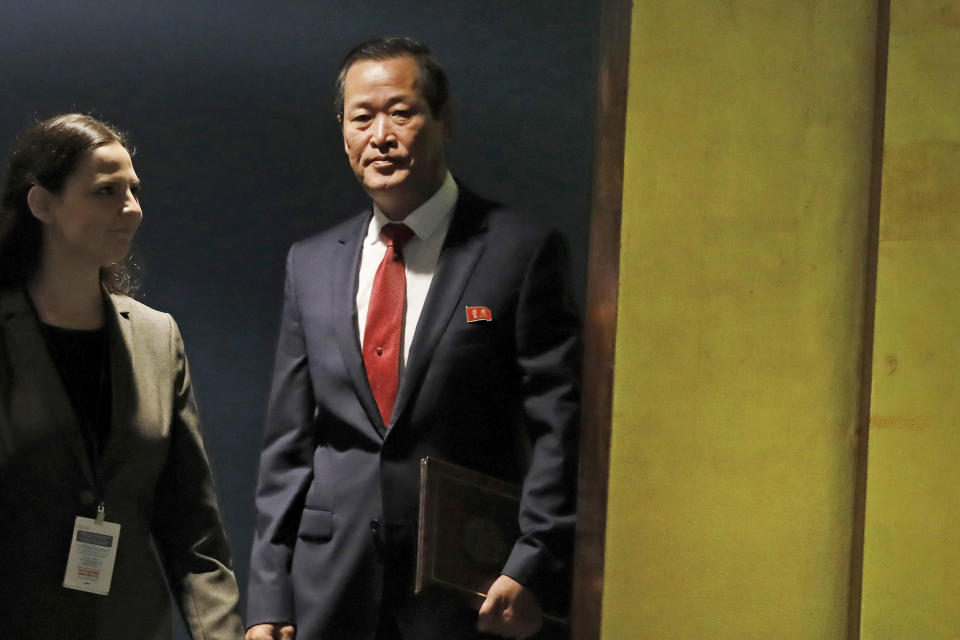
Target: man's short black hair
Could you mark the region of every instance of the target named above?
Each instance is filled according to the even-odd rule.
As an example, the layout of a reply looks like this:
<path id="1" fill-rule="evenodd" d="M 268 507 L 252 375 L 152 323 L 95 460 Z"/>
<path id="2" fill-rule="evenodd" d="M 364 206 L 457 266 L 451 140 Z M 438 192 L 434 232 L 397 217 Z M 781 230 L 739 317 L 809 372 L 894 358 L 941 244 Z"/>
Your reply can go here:
<path id="1" fill-rule="evenodd" d="M 446 72 L 427 46 L 416 39 L 404 36 L 387 36 L 370 39 L 357 45 L 346 55 L 341 64 L 336 79 L 334 108 L 337 118 L 342 118 L 344 114 L 344 83 L 347 72 L 354 63 L 366 60 L 386 60 L 411 55 L 417 62 L 420 72 L 419 87 L 427 101 L 434 118 L 439 118 L 449 100 L 449 85 Z"/>

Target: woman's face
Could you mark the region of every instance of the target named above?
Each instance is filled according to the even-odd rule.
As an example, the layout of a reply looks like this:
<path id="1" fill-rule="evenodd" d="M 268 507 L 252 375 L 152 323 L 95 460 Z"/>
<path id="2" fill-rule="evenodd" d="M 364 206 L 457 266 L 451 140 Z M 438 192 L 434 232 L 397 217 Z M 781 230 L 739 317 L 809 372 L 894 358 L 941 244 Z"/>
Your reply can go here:
<path id="1" fill-rule="evenodd" d="M 123 259 L 129 253 L 133 237 L 142 219 L 139 197 L 140 182 L 133 168 L 130 155 L 120 143 L 112 143 L 95 148 L 84 155 L 59 194 L 53 194 L 43 220 L 46 248 L 79 265 L 106 267 Z"/>

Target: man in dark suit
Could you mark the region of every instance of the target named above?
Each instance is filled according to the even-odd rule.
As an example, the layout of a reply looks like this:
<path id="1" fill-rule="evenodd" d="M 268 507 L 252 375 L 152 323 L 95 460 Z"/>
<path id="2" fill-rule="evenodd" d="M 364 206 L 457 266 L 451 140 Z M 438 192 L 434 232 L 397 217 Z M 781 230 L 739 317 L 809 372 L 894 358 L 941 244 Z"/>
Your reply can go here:
<path id="1" fill-rule="evenodd" d="M 566 286 L 566 251 L 560 237 L 469 191 L 450 176 L 443 151 L 451 129 L 446 74 L 423 44 L 408 38 L 380 38 L 357 45 L 345 59 L 338 78 L 337 113 L 349 162 L 374 207 L 326 232 L 295 244 L 288 255 L 284 306 L 260 469 L 248 605 L 248 640 L 298 637 L 309 640 L 447 640 L 485 637 L 486 632 L 513 638 L 528 638 L 541 628 L 543 607 L 562 607 L 568 590 L 574 527 L 579 358 L 578 323 Z M 443 591 L 413 595 L 419 459 L 433 456 L 523 485 L 519 536 L 478 615 Z"/>

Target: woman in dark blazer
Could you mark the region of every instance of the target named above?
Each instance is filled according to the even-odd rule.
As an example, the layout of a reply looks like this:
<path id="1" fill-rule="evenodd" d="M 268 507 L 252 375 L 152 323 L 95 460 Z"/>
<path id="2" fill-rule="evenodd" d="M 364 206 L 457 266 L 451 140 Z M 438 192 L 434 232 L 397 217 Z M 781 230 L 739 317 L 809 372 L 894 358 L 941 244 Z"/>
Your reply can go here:
<path id="1" fill-rule="evenodd" d="M 0 627 L 16 638 L 165 639 L 170 638 L 170 591 L 194 639 L 238 639 L 244 634 L 236 609 L 238 592 L 199 423 L 182 341 L 173 318 L 130 299 L 131 279 L 127 264 L 131 241 L 143 215 L 138 201 L 139 183 L 122 135 L 110 126 L 86 116 L 69 113 L 33 126 L 20 138 L 12 154 L 3 194 L 0 233 L 0 519 Z M 80 547 L 77 531 L 88 523 L 92 531 L 113 531 L 98 521 L 120 526 L 116 539 L 85 537 L 85 541 L 107 540 L 116 553 L 113 573 L 79 552 L 100 547 Z M 84 569 L 67 568 L 70 554 L 85 558 Z M 106 596 L 102 592 L 107 572 L 112 577 Z"/>

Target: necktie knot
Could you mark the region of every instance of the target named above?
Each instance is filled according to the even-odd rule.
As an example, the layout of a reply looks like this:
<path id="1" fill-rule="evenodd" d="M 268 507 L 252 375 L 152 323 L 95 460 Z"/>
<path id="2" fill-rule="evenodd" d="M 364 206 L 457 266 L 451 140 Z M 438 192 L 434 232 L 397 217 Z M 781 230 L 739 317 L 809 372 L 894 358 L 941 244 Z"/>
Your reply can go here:
<path id="1" fill-rule="evenodd" d="M 400 252 L 408 241 L 413 237 L 414 233 L 412 229 L 406 225 L 401 223 L 390 223 L 383 226 L 380 231 L 381 239 L 386 243 L 388 247 L 393 247 L 396 252 Z"/>

